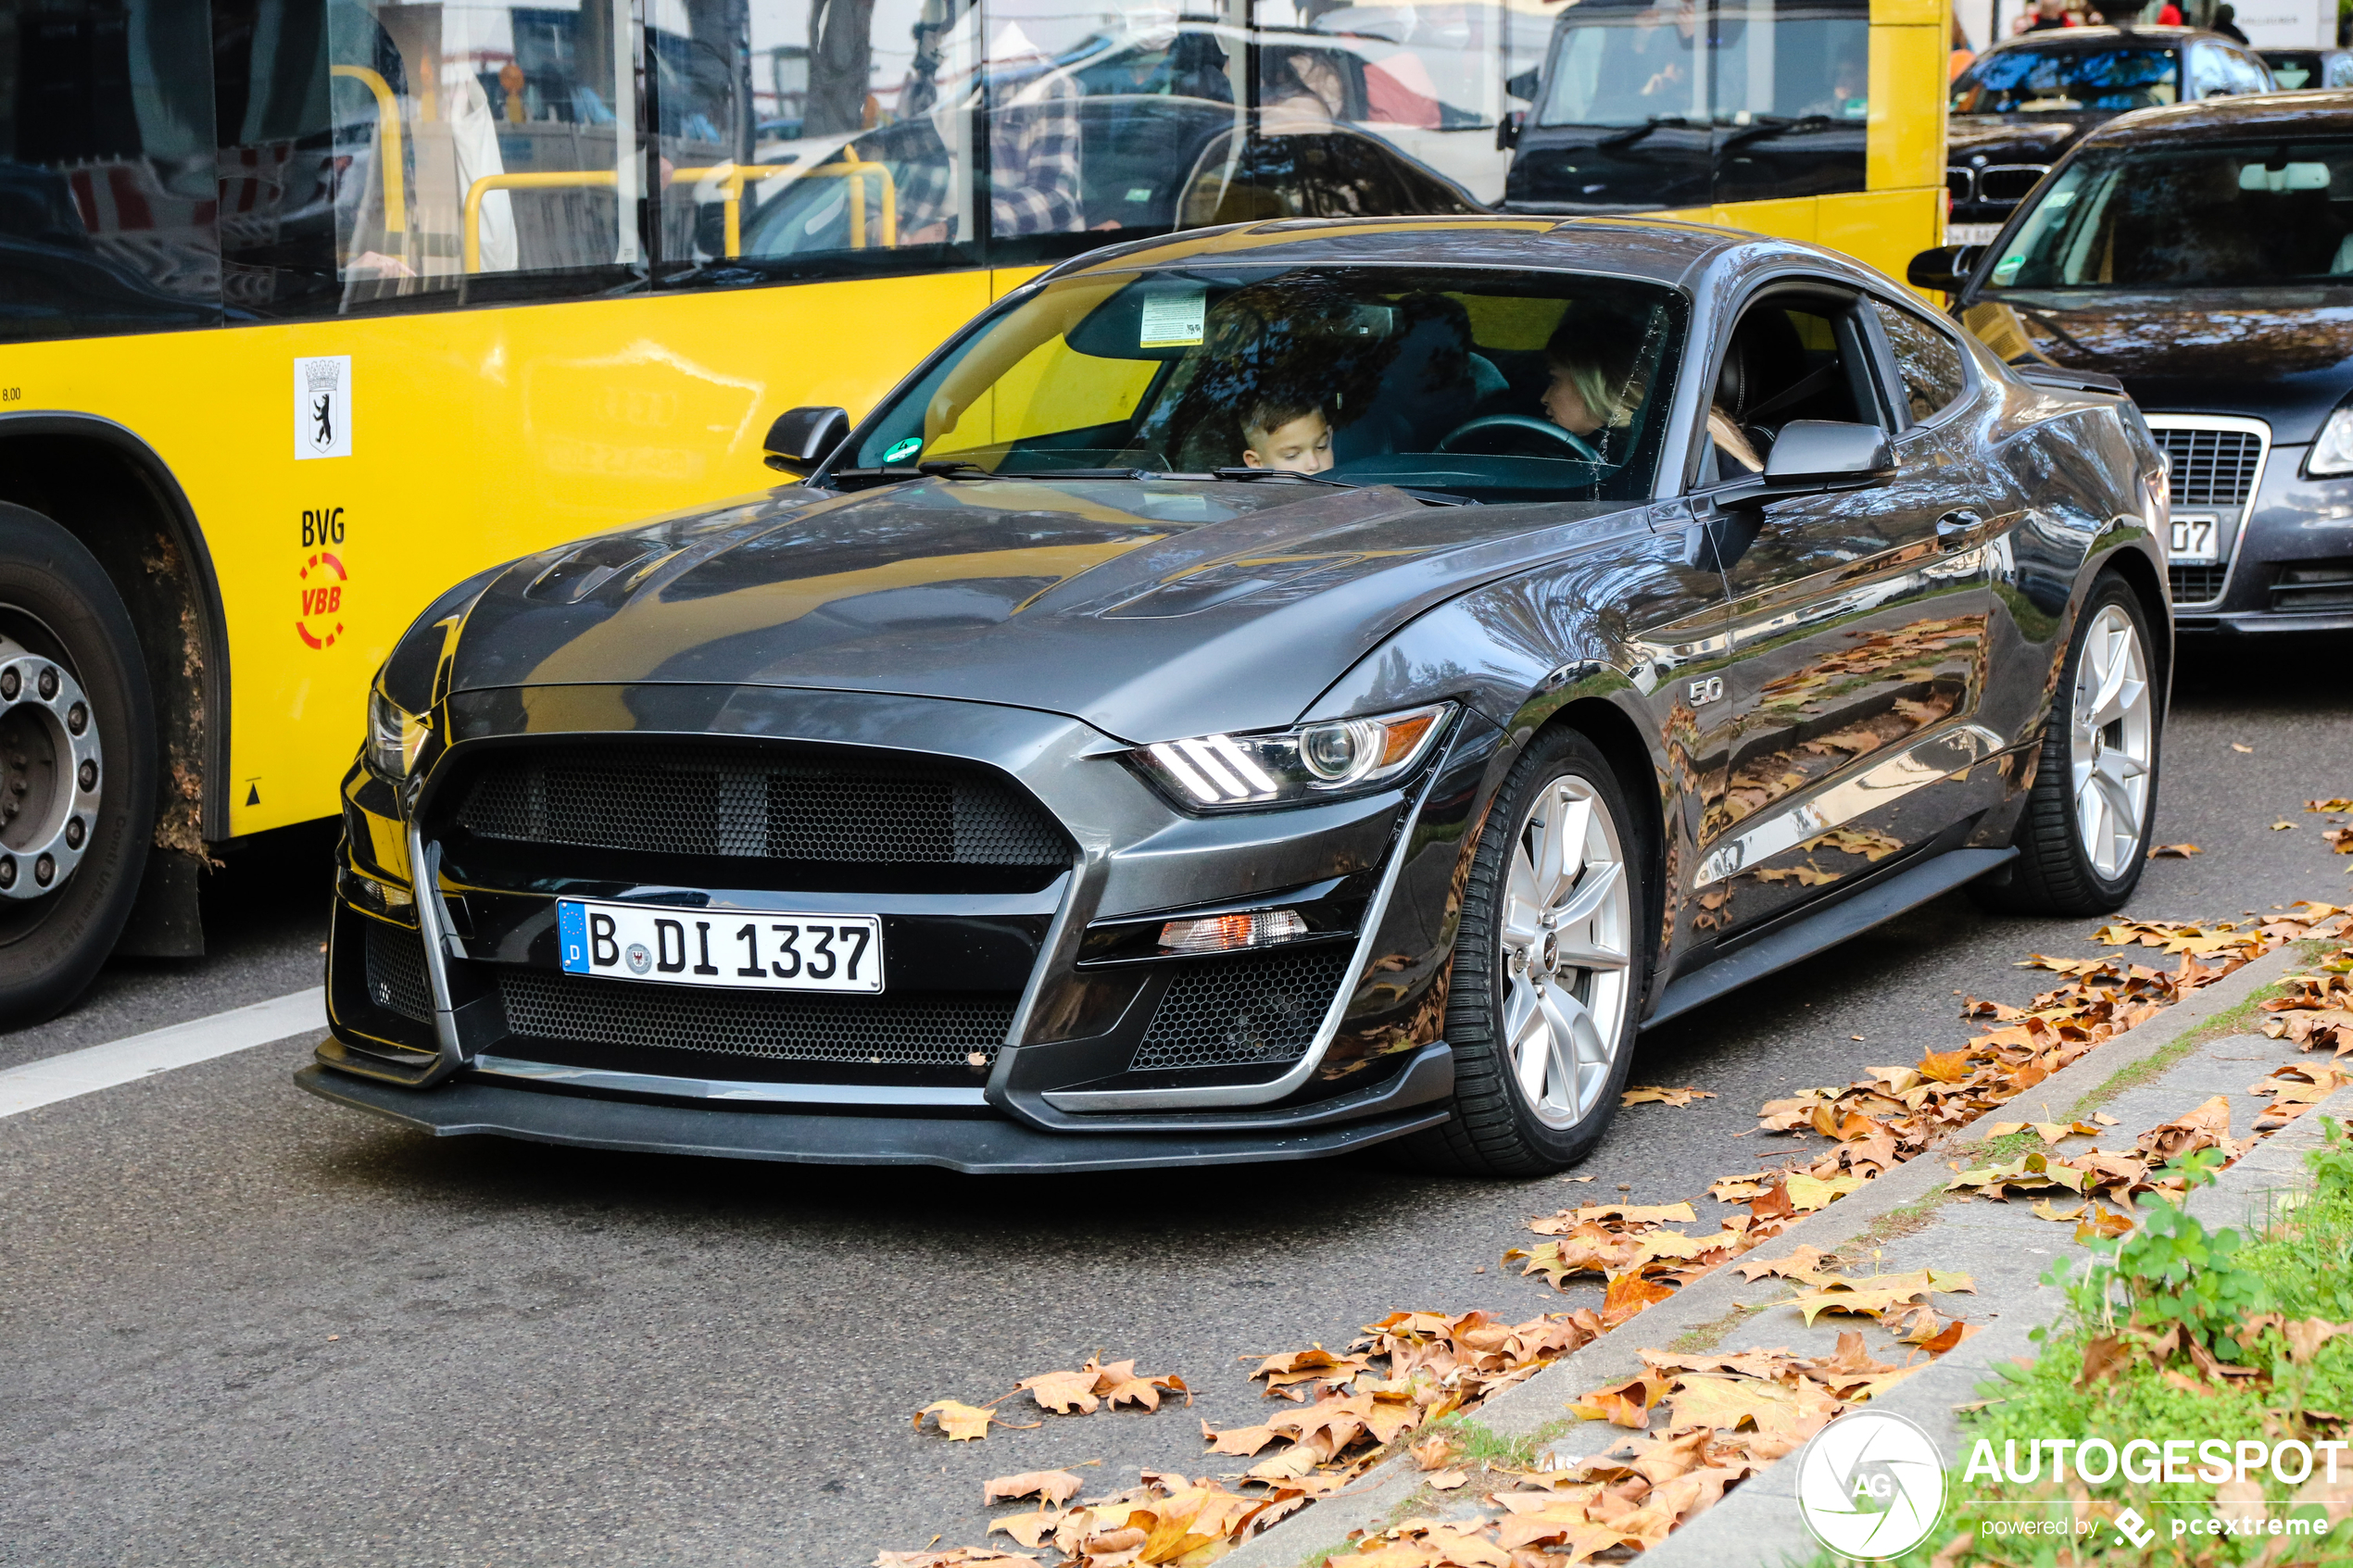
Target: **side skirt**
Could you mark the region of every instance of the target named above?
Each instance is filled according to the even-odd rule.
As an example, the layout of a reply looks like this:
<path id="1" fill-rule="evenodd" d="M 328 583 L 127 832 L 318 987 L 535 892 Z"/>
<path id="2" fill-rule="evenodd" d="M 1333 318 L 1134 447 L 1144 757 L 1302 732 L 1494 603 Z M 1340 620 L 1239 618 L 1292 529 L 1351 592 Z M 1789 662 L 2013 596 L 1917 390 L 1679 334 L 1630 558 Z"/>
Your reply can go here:
<path id="1" fill-rule="evenodd" d="M 1957 849 L 1946 851 L 1831 905 L 1668 984 L 1644 1027 L 1654 1026 L 1831 947 L 2005 865 L 2018 855 L 2016 847 Z"/>

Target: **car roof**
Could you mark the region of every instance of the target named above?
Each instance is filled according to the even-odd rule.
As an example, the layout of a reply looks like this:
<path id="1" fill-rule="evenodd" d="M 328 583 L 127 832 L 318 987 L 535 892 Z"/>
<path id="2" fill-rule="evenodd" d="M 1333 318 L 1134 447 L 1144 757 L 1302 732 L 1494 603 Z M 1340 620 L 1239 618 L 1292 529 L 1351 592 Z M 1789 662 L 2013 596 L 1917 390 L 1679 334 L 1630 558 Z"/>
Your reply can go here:
<path id="1" fill-rule="evenodd" d="M 2056 29 L 2013 36 L 1994 42 L 1981 56 L 2015 51 L 2065 51 L 2116 48 L 2141 43 L 2152 50 L 2169 49 L 2191 38 L 2207 38 L 2235 46 L 2233 41 L 2208 30 L 2183 26 L 2119 27 L 2107 25 Z"/>
<path id="2" fill-rule="evenodd" d="M 2219 134 L 2326 136 L 2353 132 L 2353 89 L 2339 88 L 2227 96 L 2133 111 L 2105 122 L 2085 136 L 2080 146 L 2208 141 Z"/>
<path id="3" fill-rule="evenodd" d="M 1280 220 L 1191 231 L 1088 253 L 1054 270 L 1054 277 L 1177 265 L 1193 260 L 1260 260 L 1327 265 L 1448 265 L 1592 272 L 1679 285 L 1720 253 L 1769 237 L 1685 221 L 1655 219 L 1530 215 L 1474 215 L 1459 217 Z M 1835 262 L 1807 247 L 1806 255 Z"/>

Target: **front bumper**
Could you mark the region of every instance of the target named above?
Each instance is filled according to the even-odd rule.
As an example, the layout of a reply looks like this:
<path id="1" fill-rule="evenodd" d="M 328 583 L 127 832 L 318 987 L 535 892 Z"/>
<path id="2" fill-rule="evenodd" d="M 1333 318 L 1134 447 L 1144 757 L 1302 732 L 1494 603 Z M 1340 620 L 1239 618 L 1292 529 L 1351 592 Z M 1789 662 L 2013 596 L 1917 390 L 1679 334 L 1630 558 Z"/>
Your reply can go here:
<path id="1" fill-rule="evenodd" d="M 2176 629 L 2187 635 L 2234 635 L 2329 633 L 2353 630 L 2353 478 L 2310 479 L 2300 474 L 2308 448 L 2301 445 L 2271 447 L 2252 503 L 2237 520 L 2223 508 L 2230 531 L 2225 559 L 2212 567 L 2177 562 L 2171 569 Z M 2176 512 L 2217 509 L 2176 501 Z"/>
<path id="2" fill-rule="evenodd" d="M 452 744 L 412 806 L 444 927 L 433 972 L 390 790 L 360 769 L 346 783 L 346 861 L 329 949 L 330 1040 L 303 1085 L 327 1098 L 445 1134 L 489 1131 L 557 1142 L 837 1162 L 929 1162 L 961 1170 L 1063 1169 L 1319 1157 L 1436 1123 L 1452 1091 L 1451 1054 L 1439 1040 L 1453 876 L 1477 783 L 1500 737 L 1467 714 L 1431 767 L 1403 790 L 1359 801 L 1221 818 L 1186 818 L 1109 756 L 1114 744 L 1073 720 L 968 703 L 769 689 L 668 688 L 492 694 L 451 705 Z M 766 880 L 758 860 L 660 867 L 632 882 L 590 850 L 516 868 L 453 825 L 466 761 L 533 746 L 622 743 L 572 719 L 630 712 L 671 741 L 919 757 L 988 769 L 1029 791 L 1071 837 L 1072 859 L 1031 885 L 869 891 Z M 674 903 L 696 913 L 824 908 L 881 914 L 900 1039 L 951 1023 L 968 1035 L 917 1064 L 810 1043 L 804 1018 L 793 1051 L 772 1051 L 753 996 L 562 977 L 555 957 L 553 905 L 562 895 Z M 1106 934 L 1189 912 L 1292 899 L 1333 922 L 1315 941 L 1237 955 L 1105 965 L 1096 957 Z M 1239 1056 L 1217 1044 L 1265 1025 L 1268 984 L 1293 986 L 1290 1044 Z M 561 987 L 602 987 L 601 1038 L 547 1024 Z M 671 1015 L 718 1018 L 731 1038 L 705 1043 Z M 1205 1034 L 1201 1050 L 1172 1037 L 1172 1014 Z"/>

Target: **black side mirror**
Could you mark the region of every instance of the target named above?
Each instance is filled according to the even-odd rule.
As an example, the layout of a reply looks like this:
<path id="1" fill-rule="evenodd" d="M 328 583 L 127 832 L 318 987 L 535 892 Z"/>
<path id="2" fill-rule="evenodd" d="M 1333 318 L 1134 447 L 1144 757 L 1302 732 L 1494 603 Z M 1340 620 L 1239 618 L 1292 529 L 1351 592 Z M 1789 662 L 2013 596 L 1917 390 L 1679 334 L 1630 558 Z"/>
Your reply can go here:
<path id="1" fill-rule="evenodd" d="M 1517 147 L 1526 119 L 1527 110 L 1512 110 L 1500 116 L 1495 130 L 1495 146 L 1497 151 L 1508 151 Z"/>
<path id="2" fill-rule="evenodd" d="M 774 470 L 804 477 L 818 468 L 849 435 L 851 422 L 842 408 L 808 406 L 791 408 L 774 420 L 764 441 L 765 463 Z"/>
<path id="3" fill-rule="evenodd" d="M 1876 425 L 1828 420 L 1799 420 L 1787 422 L 1771 446 L 1763 478 L 1766 491 L 1793 494 L 1860 485 L 1888 477 L 1896 466 L 1884 431 Z"/>
<path id="4" fill-rule="evenodd" d="M 1916 287 L 1950 293 L 1958 291 L 1977 266 L 1985 247 L 1980 244 L 1944 246 L 1920 252 L 1907 265 L 1906 281 Z"/>

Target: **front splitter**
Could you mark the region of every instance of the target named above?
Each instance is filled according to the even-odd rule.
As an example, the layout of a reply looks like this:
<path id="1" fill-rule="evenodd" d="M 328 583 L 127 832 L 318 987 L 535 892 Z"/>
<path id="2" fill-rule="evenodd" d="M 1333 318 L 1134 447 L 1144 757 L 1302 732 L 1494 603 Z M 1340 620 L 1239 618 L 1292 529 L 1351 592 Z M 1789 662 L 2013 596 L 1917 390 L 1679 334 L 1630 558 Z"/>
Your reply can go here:
<path id="1" fill-rule="evenodd" d="M 1329 1157 L 1442 1123 L 1451 1113 L 1442 1106 L 1423 1105 L 1390 1116 L 1295 1132 L 1130 1134 L 1045 1133 L 1000 1117 L 911 1118 L 722 1109 L 555 1092 L 459 1079 L 423 1091 L 352 1076 L 313 1063 L 296 1072 L 296 1084 L 321 1098 L 438 1136 L 494 1135 L 571 1147 L 695 1156 L 839 1165 L 932 1165 L 972 1174 L 1050 1173 L 1306 1160 Z"/>

